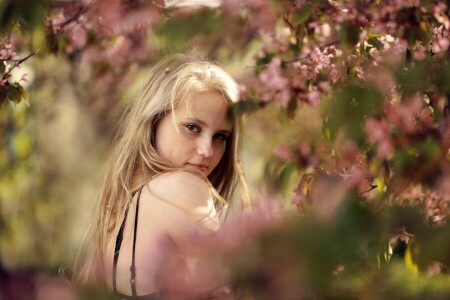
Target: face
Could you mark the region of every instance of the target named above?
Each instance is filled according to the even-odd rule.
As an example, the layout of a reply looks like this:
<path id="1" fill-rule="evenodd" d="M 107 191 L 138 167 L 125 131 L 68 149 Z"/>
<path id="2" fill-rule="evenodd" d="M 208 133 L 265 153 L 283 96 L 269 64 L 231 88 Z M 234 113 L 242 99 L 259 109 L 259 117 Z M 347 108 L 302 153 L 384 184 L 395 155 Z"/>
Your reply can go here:
<path id="1" fill-rule="evenodd" d="M 208 176 L 220 161 L 225 151 L 227 141 L 230 136 L 232 128 L 232 124 L 227 118 L 227 114 L 228 104 L 221 94 L 217 92 L 201 92 L 195 94 L 188 99 L 188 105 L 180 108 L 162 118 L 158 123 L 156 130 L 155 144 L 158 154 L 171 163 L 176 167 L 186 167 L 198 170 Z"/>

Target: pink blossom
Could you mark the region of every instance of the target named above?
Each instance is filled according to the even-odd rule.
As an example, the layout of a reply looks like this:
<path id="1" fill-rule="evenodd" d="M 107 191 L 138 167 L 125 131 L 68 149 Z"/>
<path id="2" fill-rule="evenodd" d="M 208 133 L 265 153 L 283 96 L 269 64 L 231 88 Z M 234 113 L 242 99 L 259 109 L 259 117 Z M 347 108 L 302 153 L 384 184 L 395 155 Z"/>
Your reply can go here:
<path id="1" fill-rule="evenodd" d="M 409 243 L 410 238 L 415 236 L 406 231 L 405 227 L 402 227 L 397 230 L 397 234 L 391 237 L 389 243 L 394 246 L 397 241 L 398 240 L 402 241 L 406 243 Z"/>
<path id="2" fill-rule="evenodd" d="M 239 17 L 240 13 L 242 0 L 225 0 L 223 1 L 222 2 L 222 8 L 224 12 L 224 13 L 233 18 Z"/>
<path id="3" fill-rule="evenodd" d="M 384 120 L 379 121 L 373 118 L 368 118 L 366 122 L 365 126 L 369 141 L 376 144 L 377 148 L 377 158 L 383 159 L 389 155 L 394 149 L 394 144 L 389 134 L 389 128 L 387 122 Z"/>
<path id="4" fill-rule="evenodd" d="M 284 89 L 276 93 L 274 98 L 275 102 L 277 102 L 283 107 L 287 107 L 290 99 L 290 92 L 288 89 Z"/>
<path id="5" fill-rule="evenodd" d="M 417 95 L 410 98 L 404 105 L 396 104 L 392 104 L 386 108 L 386 115 L 389 122 L 402 128 L 406 133 L 410 133 L 414 132 L 417 128 L 416 123 L 417 125 L 416 118 L 419 116 L 424 103 L 420 96 Z"/>
<path id="6" fill-rule="evenodd" d="M 291 152 L 289 146 L 285 145 L 279 145 L 276 149 L 276 151 L 275 152 L 277 157 L 283 160 L 289 160 L 291 156 Z"/>
<path id="7" fill-rule="evenodd" d="M 320 92 L 316 91 L 318 90 L 314 90 L 308 93 L 308 95 L 307 100 L 308 98 L 308 103 L 313 107 L 318 107 L 320 103 L 321 97 Z"/>
<path id="8" fill-rule="evenodd" d="M 288 85 L 289 83 L 288 79 L 284 77 L 281 73 L 281 68 L 280 70 L 281 61 L 279 57 L 273 59 L 266 69 L 259 75 L 259 78 L 264 85 L 277 91 L 285 89 Z"/>

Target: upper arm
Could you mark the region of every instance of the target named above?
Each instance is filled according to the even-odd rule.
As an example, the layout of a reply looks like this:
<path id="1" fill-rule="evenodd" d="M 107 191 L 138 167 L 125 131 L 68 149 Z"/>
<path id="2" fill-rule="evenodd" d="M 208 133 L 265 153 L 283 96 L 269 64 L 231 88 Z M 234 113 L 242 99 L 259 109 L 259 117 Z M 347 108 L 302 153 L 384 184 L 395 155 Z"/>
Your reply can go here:
<path id="1" fill-rule="evenodd" d="M 146 186 L 157 202 L 154 207 L 158 207 L 165 218 L 161 223 L 166 224 L 163 229 L 175 238 L 184 234 L 185 231 L 194 228 L 202 230 L 213 231 L 217 230 L 219 225 L 214 204 L 209 187 L 205 180 L 196 175 L 186 171 L 178 171 L 166 173 L 155 178 Z"/>

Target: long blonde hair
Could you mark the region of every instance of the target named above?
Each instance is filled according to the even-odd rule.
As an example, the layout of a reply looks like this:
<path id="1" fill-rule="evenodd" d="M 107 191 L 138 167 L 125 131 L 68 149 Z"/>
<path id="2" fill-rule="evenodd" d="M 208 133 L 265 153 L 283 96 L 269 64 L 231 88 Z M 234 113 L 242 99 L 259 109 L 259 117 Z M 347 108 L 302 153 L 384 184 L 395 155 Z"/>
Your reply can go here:
<path id="1" fill-rule="evenodd" d="M 73 279 L 79 284 L 83 284 L 92 279 L 98 279 L 103 269 L 104 256 L 109 238 L 119 222 L 127 206 L 132 201 L 132 194 L 148 182 L 152 176 L 176 169 L 159 156 L 155 148 L 155 132 L 158 121 L 175 109 L 187 103 L 188 96 L 195 92 L 212 91 L 221 93 L 228 103 L 235 103 L 238 99 L 238 86 L 231 76 L 215 63 L 199 57 L 176 54 L 162 60 L 153 67 L 146 85 L 136 99 L 127 107 L 120 120 L 111 144 L 111 150 L 92 223 L 82 248 L 75 260 Z M 239 153 L 241 146 L 239 120 L 234 120 L 234 125 L 223 156 L 220 162 L 207 178 L 210 186 L 217 199 L 228 202 L 240 196 L 244 207 L 248 207 L 249 197 L 241 166 Z"/>

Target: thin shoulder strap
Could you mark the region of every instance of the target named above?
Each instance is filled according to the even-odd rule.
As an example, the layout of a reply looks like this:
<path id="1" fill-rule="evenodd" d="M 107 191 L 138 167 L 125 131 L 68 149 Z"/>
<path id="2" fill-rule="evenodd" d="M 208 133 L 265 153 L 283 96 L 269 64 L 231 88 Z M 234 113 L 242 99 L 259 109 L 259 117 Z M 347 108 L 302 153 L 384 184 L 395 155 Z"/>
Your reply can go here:
<path id="1" fill-rule="evenodd" d="M 114 256 L 112 277 L 113 275 L 113 291 L 117 294 L 116 276 L 117 270 L 117 265 L 120 252 L 121 245 L 123 240 L 123 234 L 124 228 L 127 218 L 129 207 L 129 203 L 126 208 L 123 220 L 116 238 Z M 136 242 L 137 222 L 139 206 L 139 202 L 142 189 L 142 187 L 138 193 L 136 212 L 134 230 L 133 247 L 132 260 L 132 264 L 130 268 L 131 274 L 131 283 L 133 296 L 136 296 L 135 279 L 136 275 L 135 270 L 135 246 Z"/>
<path id="2" fill-rule="evenodd" d="M 116 238 L 114 255 L 113 266 L 113 270 L 112 274 L 113 278 L 113 290 L 116 294 L 117 293 L 116 282 L 116 272 L 119 255 L 120 250 L 123 238 L 123 234 L 124 226 L 126 222 L 129 207 L 129 203 L 126 208 L 124 218 Z"/>
<path id="3" fill-rule="evenodd" d="M 130 280 L 132 293 L 132 296 L 137 296 L 135 281 L 136 277 L 135 255 L 136 242 L 137 230 L 138 221 L 139 209 L 139 204 L 141 192 L 143 187 L 139 190 L 137 199 L 135 216 L 134 231 L 133 244 L 132 259 L 132 263 L 130 267 L 131 276 Z"/>

